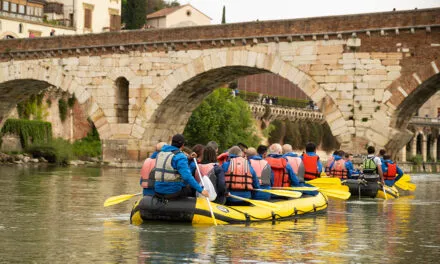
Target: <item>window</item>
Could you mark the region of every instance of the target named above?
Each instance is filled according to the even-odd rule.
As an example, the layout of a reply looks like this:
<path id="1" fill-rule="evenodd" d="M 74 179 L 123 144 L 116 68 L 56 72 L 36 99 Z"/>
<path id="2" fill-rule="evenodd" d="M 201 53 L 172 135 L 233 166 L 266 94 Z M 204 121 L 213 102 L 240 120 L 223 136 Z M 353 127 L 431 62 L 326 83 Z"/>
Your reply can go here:
<path id="1" fill-rule="evenodd" d="M 121 24 L 121 17 L 118 15 L 110 15 L 110 29 L 111 31 L 115 31 L 120 30 Z"/>
<path id="2" fill-rule="evenodd" d="M 34 7 L 31 6 L 27 6 L 26 10 L 26 14 L 32 16 L 34 15 Z"/>
<path id="3" fill-rule="evenodd" d="M 21 14 L 25 14 L 25 6 L 23 5 L 19 5 L 18 13 L 19 12 Z"/>
<path id="4" fill-rule="evenodd" d="M 41 8 L 39 8 L 35 7 L 34 14 L 36 16 L 42 17 L 43 13 L 42 11 L 44 10 Z"/>
<path id="5" fill-rule="evenodd" d="M 3 1 L 3 8 L 1 8 L 5 11 L 9 11 L 9 2 L 5 1 Z"/>
<path id="6" fill-rule="evenodd" d="M 10 12 L 17 13 L 17 4 L 15 3 L 11 3 L 10 10 Z"/>
<path id="7" fill-rule="evenodd" d="M 84 9 L 84 28 L 89 29 L 93 28 L 92 27 L 92 10 L 90 9 Z"/>
<path id="8" fill-rule="evenodd" d="M 116 86 L 116 97 L 117 95 L 115 107 L 116 109 L 117 122 L 120 123 L 128 123 L 129 121 L 128 115 L 129 113 L 129 83 L 127 79 L 123 77 L 119 77 L 115 82 Z"/>
<path id="9" fill-rule="evenodd" d="M 23 25 L 21 22 L 19 25 L 19 33 L 23 33 Z"/>

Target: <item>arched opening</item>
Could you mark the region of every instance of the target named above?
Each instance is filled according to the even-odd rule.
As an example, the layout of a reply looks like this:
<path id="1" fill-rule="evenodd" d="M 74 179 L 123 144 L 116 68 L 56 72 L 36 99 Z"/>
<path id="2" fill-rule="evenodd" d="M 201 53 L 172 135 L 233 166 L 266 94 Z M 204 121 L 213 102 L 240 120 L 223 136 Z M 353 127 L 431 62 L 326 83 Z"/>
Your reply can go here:
<path id="1" fill-rule="evenodd" d="M 418 155 L 422 155 L 423 143 L 423 134 L 419 133 L 416 138 L 416 154 Z"/>
<path id="2" fill-rule="evenodd" d="M 440 133 L 437 138 L 437 150 L 436 148 L 437 154 L 437 160 L 440 160 Z"/>
<path id="3" fill-rule="evenodd" d="M 433 139 L 432 134 L 429 134 L 427 137 L 426 145 L 427 153 L 427 158 L 428 160 L 432 160 L 432 158 L 433 158 L 431 154 L 432 154 L 431 150 L 432 146 L 431 147 Z"/>
<path id="4" fill-rule="evenodd" d="M 19 25 L 19 30 L 18 28 L 19 33 L 23 33 L 23 25 L 21 22 Z"/>
<path id="5" fill-rule="evenodd" d="M 266 70 L 254 67 L 242 66 L 228 66 L 226 67 L 218 68 L 201 73 L 183 82 L 175 88 L 173 86 L 173 79 L 168 83 L 166 80 L 165 84 L 158 93 L 166 95 L 152 114 L 146 125 L 148 128 L 144 134 L 144 138 L 153 144 L 158 141 L 165 141 L 169 140 L 170 136 L 175 133 L 182 133 L 195 108 L 210 94 L 217 88 L 222 87 L 228 87 L 228 84 L 236 80 L 241 77 L 255 74 L 269 72 Z M 316 102 L 317 106 L 322 110 L 326 108 L 331 109 L 333 101 L 330 97 L 325 97 Z M 270 115 L 286 115 L 291 112 L 280 108 L 275 108 L 270 111 Z M 156 103 L 155 99 L 149 98 L 145 104 L 151 105 Z M 309 115 L 312 118 L 313 115 L 304 114 L 304 118 Z M 259 98 L 254 98 L 256 104 Z M 207 142 L 198 142 L 202 144 Z M 315 91 L 319 88 L 315 87 Z M 254 116 L 258 116 L 257 112 Z M 284 119 L 289 118 L 285 116 Z"/>
<path id="6" fill-rule="evenodd" d="M 116 99 L 115 106 L 117 121 L 119 123 L 129 123 L 129 84 L 128 80 L 124 77 L 120 77 L 115 81 L 116 91 Z"/>

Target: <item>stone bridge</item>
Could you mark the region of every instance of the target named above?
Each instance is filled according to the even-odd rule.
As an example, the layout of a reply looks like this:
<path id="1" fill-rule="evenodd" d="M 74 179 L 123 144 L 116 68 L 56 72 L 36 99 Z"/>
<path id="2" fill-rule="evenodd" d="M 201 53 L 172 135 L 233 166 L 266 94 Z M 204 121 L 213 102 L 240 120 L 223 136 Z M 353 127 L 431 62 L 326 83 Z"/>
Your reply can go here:
<path id="1" fill-rule="evenodd" d="M 395 153 L 409 141 L 413 134 L 407 127 L 409 120 L 421 105 L 440 88 L 440 8 L 430 9 L 328 17 L 244 23 L 171 29 L 115 32 L 74 36 L 60 36 L 49 38 L 0 40 L 0 117 L 3 122 L 17 102 L 50 86 L 75 94 L 79 102 L 85 105 L 103 141 L 103 158 L 110 161 L 116 158 L 124 160 L 141 160 L 157 141 L 169 140 L 174 133 L 182 132 L 193 110 L 215 88 L 243 76 L 264 72 L 275 73 L 297 85 L 316 103 L 342 148 L 354 152 L 361 152 L 367 143 L 387 148 Z"/>
<path id="2" fill-rule="evenodd" d="M 320 121 L 325 122 L 324 116 L 321 112 L 302 108 L 289 107 L 283 106 L 262 104 L 258 103 L 254 103 L 250 102 L 252 103 L 248 103 L 252 114 L 255 119 L 263 121 L 266 125 L 267 128 L 268 124 L 275 120 L 287 120 L 292 121 L 301 120 Z"/>

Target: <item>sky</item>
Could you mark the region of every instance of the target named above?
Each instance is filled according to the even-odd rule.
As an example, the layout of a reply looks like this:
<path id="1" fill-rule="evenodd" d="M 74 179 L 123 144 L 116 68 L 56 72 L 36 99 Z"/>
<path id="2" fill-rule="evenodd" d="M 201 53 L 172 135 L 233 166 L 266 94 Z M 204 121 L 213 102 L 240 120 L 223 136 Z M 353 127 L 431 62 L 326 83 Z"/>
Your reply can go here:
<path id="1" fill-rule="evenodd" d="M 440 7 L 440 0 L 304 0 L 300 1 L 294 0 L 178 0 L 181 4 L 185 4 L 189 3 L 207 15 L 212 18 L 212 24 L 219 24 L 221 20 L 223 6 L 226 6 L 226 23 L 253 21 L 258 20 L 267 20 L 286 19 L 310 17 L 336 15 L 366 13 L 375 12 L 392 11 L 394 7 L 398 10 L 418 9 L 434 7 Z"/>

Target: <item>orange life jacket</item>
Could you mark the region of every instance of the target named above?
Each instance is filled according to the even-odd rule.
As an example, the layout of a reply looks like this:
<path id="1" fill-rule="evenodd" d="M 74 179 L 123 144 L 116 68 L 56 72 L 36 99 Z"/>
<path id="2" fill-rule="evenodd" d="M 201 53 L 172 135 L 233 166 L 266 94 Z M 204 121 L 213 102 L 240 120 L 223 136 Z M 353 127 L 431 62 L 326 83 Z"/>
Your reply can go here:
<path id="1" fill-rule="evenodd" d="M 295 157 L 288 156 L 284 157 L 286 158 L 288 163 L 292 168 L 295 174 L 298 175 L 299 167 L 302 161 L 300 157 Z"/>
<path id="2" fill-rule="evenodd" d="M 383 173 L 384 179 L 385 180 L 395 180 L 397 173 L 397 165 L 395 163 L 391 164 L 392 163 L 386 163 L 387 167 L 387 171 Z"/>
<path id="3" fill-rule="evenodd" d="M 209 163 L 205 164 L 198 164 L 199 169 L 202 176 L 208 176 L 208 178 L 210 174 L 214 172 L 213 171 L 215 163 Z M 196 182 L 200 182 L 200 176 L 196 168 L 195 175 L 195 179 L 198 181 Z"/>
<path id="4" fill-rule="evenodd" d="M 335 160 L 335 158 L 333 155 L 329 157 L 326 164 L 325 169 L 326 174 L 329 175 L 330 175 L 331 172 L 330 172 L 332 164 Z"/>
<path id="5" fill-rule="evenodd" d="M 343 159 L 339 159 L 341 160 L 334 161 L 334 162 L 331 166 L 329 172 L 329 176 L 338 178 L 342 179 L 346 179 L 347 177 L 347 172 L 348 172 L 345 166 L 345 160 Z"/>
<path id="6" fill-rule="evenodd" d="M 286 168 L 287 166 L 287 160 L 283 158 L 279 158 L 267 157 L 266 160 L 270 166 L 273 172 L 274 176 L 273 188 L 274 187 L 290 187 L 291 185 L 290 178 Z"/>
<path id="7" fill-rule="evenodd" d="M 227 152 L 220 154 L 217 158 L 219 166 L 220 166 L 225 162 L 226 162 L 229 157 L 229 153 Z"/>
<path id="8" fill-rule="evenodd" d="M 241 157 L 235 157 L 231 158 L 227 172 L 225 174 L 225 182 L 228 189 L 233 190 L 248 191 L 253 190 L 252 181 L 253 183 L 252 176 L 250 169 L 249 164 L 245 158 Z"/>
<path id="9" fill-rule="evenodd" d="M 320 173 L 318 171 L 318 164 L 319 156 L 310 156 L 305 153 L 303 155 L 303 160 L 305 172 L 304 177 L 305 180 L 312 180 L 317 178 L 320 177 Z"/>
<path id="10" fill-rule="evenodd" d="M 262 160 L 250 159 L 249 161 L 257 176 L 259 180 L 260 185 L 271 185 L 270 180 L 271 176 L 271 172 L 270 167 L 267 161 L 266 160 Z"/>
<path id="11" fill-rule="evenodd" d="M 149 177 L 151 173 L 155 167 L 156 163 L 156 159 L 147 158 L 144 162 L 140 172 L 141 176 L 141 186 L 144 188 L 153 188 L 154 186 L 154 176 Z"/>

